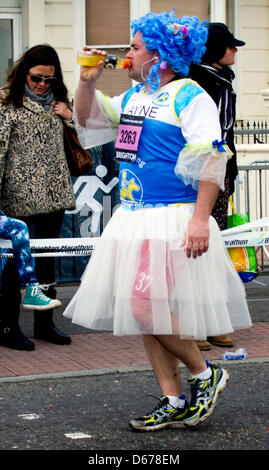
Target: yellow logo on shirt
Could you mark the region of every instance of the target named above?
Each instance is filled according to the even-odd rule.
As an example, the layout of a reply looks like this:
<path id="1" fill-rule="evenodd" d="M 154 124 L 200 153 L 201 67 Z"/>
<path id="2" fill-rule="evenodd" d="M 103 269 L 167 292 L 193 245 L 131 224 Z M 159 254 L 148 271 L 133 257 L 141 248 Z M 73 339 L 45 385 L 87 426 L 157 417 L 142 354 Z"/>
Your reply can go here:
<path id="1" fill-rule="evenodd" d="M 162 92 L 157 96 L 157 100 L 156 101 L 160 103 L 165 102 L 169 99 L 169 94 L 166 90 L 166 92 Z"/>
<path id="2" fill-rule="evenodd" d="M 139 180 L 135 174 L 128 170 L 123 170 L 120 175 L 120 195 L 121 199 L 126 199 L 132 201 L 134 201 L 141 200 L 142 196 L 142 188 L 141 184 Z M 134 197 L 133 192 L 139 193 L 136 196 L 136 200 Z"/>

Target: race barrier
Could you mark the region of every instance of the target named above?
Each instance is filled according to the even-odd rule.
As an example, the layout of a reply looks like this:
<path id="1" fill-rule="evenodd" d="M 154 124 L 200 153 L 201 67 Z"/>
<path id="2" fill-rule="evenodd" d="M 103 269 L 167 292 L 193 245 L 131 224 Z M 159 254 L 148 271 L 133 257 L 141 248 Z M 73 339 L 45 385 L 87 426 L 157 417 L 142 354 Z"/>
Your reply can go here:
<path id="1" fill-rule="evenodd" d="M 95 246 L 99 239 L 99 237 L 93 238 L 89 237 L 85 238 L 68 238 L 46 239 L 30 239 L 30 245 L 33 257 L 51 257 L 74 256 L 90 256 Z M 10 240 L 4 240 L 0 239 L 0 257 L 12 257 L 12 245 Z M 4 252 L 1 250 L 8 250 L 11 252 Z"/>
<path id="2" fill-rule="evenodd" d="M 99 240 L 101 237 L 83 237 L 79 238 L 68 238 L 46 239 L 30 239 L 30 245 L 33 257 L 54 257 L 77 256 L 90 256 Z M 269 245 L 269 231 L 250 231 L 252 230 L 269 226 L 269 217 L 265 217 L 258 220 L 231 228 L 221 232 L 225 246 L 228 248 L 234 247 L 255 246 L 257 247 Z M 0 257 L 5 258 L 12 257 L 12 245 L 10 240 L 4 240 L 0 239 Z"/>

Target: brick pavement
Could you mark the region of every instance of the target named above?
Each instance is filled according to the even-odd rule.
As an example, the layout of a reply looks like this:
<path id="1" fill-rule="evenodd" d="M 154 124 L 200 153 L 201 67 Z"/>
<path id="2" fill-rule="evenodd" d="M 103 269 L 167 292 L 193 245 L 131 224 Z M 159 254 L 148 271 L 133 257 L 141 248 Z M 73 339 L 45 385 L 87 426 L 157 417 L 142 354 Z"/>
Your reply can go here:
<path id="1" fill-rule="evenodd" d="M 111 333 L 103 333 L 77 334 L 72 335 L 72 344 L 65 346 L 53 345 L 40 340 L 34 340 L 36 347 L 34 351 L 16 351 L 0 346 L 0 380 L 4 381 L 9 378 L 26 378 L 32 376 L 41 376 L 45 374 L 61 374 L 66 375 L 90 373 L 103 373 L 114 369 L 119 370 L 123 368 L 131 369 L 149 366 L 149 362 L 145 353 L 142 338 L 138 336 L 128 336 L 116 337 Z M 231 352 L 241 347 L 247 350 L 247 360 L 262 358 L 269 361 L 269 322 L 257 322 L 251 328 L 233 333 L 234 346 Z M 203 353 L 208 360 L 219 360 L 226 349 L 213 346 L 211 350 Z"/>

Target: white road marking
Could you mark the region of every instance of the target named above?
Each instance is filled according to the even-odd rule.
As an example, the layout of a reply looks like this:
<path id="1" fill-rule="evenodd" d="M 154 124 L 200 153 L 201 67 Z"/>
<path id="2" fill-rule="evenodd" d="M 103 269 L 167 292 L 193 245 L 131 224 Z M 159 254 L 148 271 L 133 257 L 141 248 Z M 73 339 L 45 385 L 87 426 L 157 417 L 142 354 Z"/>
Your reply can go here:
<path id="1" fill-rule="evenodd" d="M 32 420 L 39 419 L 40 417 L 40 415 L 33 413 L 28 413 L 26 414 L 22 414 L 17 416 L 20 417 L 25 420 Z"/>
<path id="2" fill-rule="evenodd" d="M 73 439 L 81 439 L 92 438 L 92 436 L 82 432 L 72 432 L 74 433 L 69 433 L 65 434 L 65 437 Z"/>

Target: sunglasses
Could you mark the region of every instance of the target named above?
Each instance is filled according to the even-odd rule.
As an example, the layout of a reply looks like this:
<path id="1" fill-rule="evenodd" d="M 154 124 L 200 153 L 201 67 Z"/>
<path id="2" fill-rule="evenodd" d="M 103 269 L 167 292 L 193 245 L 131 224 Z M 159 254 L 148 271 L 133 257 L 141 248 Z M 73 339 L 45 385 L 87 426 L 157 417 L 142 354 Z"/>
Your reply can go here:
<path id="1" fill-rule="evenodd" d="M 56 81 L 56 77 L 44 77 L 42 76 L 29 73 L 29 75 L 32 81 L 36 83 L 40 83 L 40 82 L 44 81 L 45 84 L 50 84 L 54 82 L 55 79 Z"/>

